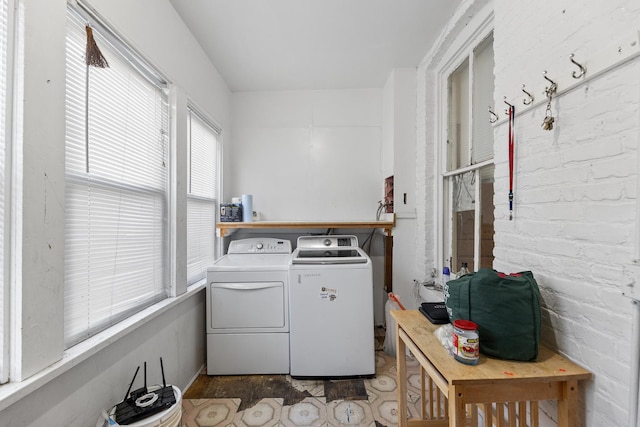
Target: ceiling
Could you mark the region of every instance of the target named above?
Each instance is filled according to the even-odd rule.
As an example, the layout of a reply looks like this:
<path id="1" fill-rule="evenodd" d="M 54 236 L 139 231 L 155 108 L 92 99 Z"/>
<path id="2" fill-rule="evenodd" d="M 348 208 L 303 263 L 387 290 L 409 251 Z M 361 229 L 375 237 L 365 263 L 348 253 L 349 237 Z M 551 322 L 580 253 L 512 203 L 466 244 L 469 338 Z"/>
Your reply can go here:
<path id="1" fill-rule="evenodd" d="M 170 0 L 232 91 L 304 90 L 321 89 L 382 88 L 393 68 L 417 67 L 459 4 L 462 0 Z"/>

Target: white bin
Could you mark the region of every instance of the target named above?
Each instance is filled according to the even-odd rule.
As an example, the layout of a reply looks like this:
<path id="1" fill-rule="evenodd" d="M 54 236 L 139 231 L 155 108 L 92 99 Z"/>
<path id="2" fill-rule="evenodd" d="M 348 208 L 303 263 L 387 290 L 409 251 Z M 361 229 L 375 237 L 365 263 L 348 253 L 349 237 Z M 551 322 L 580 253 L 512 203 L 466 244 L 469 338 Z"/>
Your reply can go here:
<path id="1" fill-rule="evenodd" d="M 127 424 L 126 426 L 133 427 L 178 427 L 180 423 L 182 414 L 181 401 L 181 391 L 177 386 L 172 385 L 176 399 L 176 403 L 169 408 L 161 412 L 152 415 L 147 418 L 131 424 Z M 148 388 L 150 392 L 154 391 L 160 388 L 160 386 L 156 386 Z M 110 415 L 113 420 L 115 417 L 115 406 Z"/>
<path id="2" fill-rule="evenodd" d="M 390 311 L 398 309 L 395 303 L 388 299 L 385 304 L 385 319 L 386 329 L 384 345 L 384 350 L 386 354 L 390 355 L 395 357 L 396 353 L 396 323 L 394 318 L 390 315 Z"/>

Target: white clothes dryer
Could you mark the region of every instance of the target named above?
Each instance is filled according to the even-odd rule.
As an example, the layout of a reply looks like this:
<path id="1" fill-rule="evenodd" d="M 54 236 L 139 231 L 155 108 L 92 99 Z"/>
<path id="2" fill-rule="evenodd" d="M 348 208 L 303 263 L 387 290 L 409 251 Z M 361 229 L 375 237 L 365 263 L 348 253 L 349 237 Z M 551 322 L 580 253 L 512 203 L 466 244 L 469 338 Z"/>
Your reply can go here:
<path id="1" fill-rule="evenodd" d="M 206 303 L 207 361 L 207 374 L 212 375 L 289 374 L 289 352 L 288 271 L 291 254 L 291 242 L 285 239 L 263 238 L 250 238 L 230 242 L 227 254 L 218 259 L 207 271 Z"/>

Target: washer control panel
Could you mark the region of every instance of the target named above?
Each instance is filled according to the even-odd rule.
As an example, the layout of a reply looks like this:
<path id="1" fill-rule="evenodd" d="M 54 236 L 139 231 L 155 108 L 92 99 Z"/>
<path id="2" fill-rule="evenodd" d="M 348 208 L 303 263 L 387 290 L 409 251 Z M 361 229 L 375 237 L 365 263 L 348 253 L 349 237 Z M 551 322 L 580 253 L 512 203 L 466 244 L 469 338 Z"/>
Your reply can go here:
<path id="1" fill-rule="evenodd" d="M 327 248 L 350 247 L 358 247 L 358 240 L 356 236 L 350 235 L 325 235 L 321 236 L 300 236 L 297 241 L 297 248 Z"/>

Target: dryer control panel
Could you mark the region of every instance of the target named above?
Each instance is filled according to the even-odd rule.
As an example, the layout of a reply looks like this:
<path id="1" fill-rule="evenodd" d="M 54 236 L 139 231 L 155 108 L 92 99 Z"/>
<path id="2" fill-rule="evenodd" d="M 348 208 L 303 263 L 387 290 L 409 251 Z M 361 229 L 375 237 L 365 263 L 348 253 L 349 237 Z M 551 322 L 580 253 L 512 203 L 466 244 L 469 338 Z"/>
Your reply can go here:
<path id="1" fill-rule="evenodd" d="M 292 251 L 291 242 L 285 239 L 267 238 L 249 238 L 245 239 L 235 240 L 230 242 L 227 253 L 232 254 L 254 254 L 258 253 L 273 254 L 290 254 Z"/>

